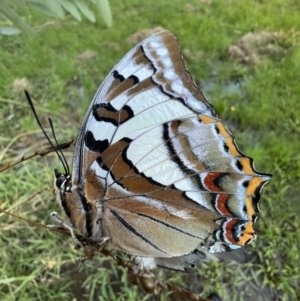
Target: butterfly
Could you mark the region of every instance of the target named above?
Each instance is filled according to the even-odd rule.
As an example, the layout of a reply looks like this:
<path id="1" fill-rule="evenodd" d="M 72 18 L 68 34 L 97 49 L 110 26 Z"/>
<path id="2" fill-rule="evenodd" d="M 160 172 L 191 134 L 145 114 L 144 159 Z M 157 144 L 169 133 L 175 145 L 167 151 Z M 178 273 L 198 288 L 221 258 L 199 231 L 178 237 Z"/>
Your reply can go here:
<path id="1" fill-rule="evenodd" d="M 92 241 L 107 243 L 113 248 L 132 256 L 140 267 L 149 270 L 157 266 L 183 271 L 196 265 L 209 254 L 234 250 L 246 245 L 255 238 L 254 223 L 259 210 L 258 205 L 261 189 L 270 180 L 270 175 L 256 171 L 252 159 L 239 151 L 231 134 L 217 117 L 215 109 L 206 99 L 185 67 L 177 40 L 170 31 L 161 31 L 149 37 L 134 47 L 111 71 L 97 91 L 80 126 L 75 146 L 72 174 L 66 168 L 64 173 L 55 170 L 55 187 L 58 200 L 72 224 L 66 223 L 56 212 L 51 215 L 60 225 L 68 229 L 76 242 L 75 231 Z"/>

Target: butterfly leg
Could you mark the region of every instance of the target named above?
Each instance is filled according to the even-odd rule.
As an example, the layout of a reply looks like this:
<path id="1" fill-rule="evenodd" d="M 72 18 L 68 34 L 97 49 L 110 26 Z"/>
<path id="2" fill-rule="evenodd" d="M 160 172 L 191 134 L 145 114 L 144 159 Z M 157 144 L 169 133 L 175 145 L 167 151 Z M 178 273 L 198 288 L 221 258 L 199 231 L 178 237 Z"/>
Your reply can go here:
<path id="1" fill-rule="evenodd" d="M 110 237 L 99 237 L 101 238 L 93 237 L 89 237 L 89 240 L 94 243 L 98 243 L 101 248 L 105 247 L 108 242 L 109 238 Z"/>
<path id="2" fill-rule="evenodd" d="M 103 237 L 101 238 L 90 238 L 86 241 L 83 244 L 83 248 L 85 256 L 83 257 L 78 257 L 77 260 L 79 260 L 81 263 L 81 267 L 85 261 L 93 259 L 95 255 L 99 253 L 107 245 L 109 238 L 107 237 Z"/>
<path id="3" fill-rule="evenodd" d="M 63 220 L 58 214 L 57 212 L 52 212 L 50 215 L 52 219 L 53 220 L 54 220 L 57 225 L 47 225 L 48 228 L 62 228 L 68 231 L 69 231 L 70 234 L 72 238 L 76 245 L 76 249 L 77 248 L 83 247 L 82 243 L 78 240 L 74 232 L 73 226 Z"/>

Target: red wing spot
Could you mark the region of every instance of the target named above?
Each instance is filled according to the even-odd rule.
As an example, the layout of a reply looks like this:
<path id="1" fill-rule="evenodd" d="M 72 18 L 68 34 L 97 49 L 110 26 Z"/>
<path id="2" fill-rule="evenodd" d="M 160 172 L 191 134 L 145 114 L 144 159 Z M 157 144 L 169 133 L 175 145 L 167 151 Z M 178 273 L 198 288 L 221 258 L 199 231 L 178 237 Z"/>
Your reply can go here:
<path id="1" fill-rule="evenodd" d="M 221 173 L 217 172 L 209 172 L 204 179 L 204 183 L 207 189 L 213 192 L 222 192 L 222 190 L 215 184 L 215 180 L 216 180 L 220 177 Z"/>
<path id="2" fill-rule="evenodd" d="M 217 172 L 209 172 L 204 179 L 204 183 L 207 189 L 213 192 L 223 192 L 221 188 L 216 184 L 217 180 L 221 177 L 221 173 Z M 226 205 L 230 196 L 227 194 L 222 193 L 222 194 L 217 195 L 215 201 L 215 207 L 222 215 L 231 217 L 233 215 L 228 209 Z"/>
<path id="3" fill-rule="evenodd" d="M 236 240 L 233 233 L 235 232 L 235 227 L 238 222 L 238 220 L 232 219 L 225 223 L 224 236 L 228 242 L 230 242 L 232 244 L 239 244 L 239 241 Z"/>
<path id="4" fill-rule="evenodd" d="M 228 217 L 234 216 L 228 209 L 226 206 L 227 202 L 229 198 L 229 195 L 227 194 L 218 194 L 215 201 L 215 206 L 216 208 L 219 212 L 220 213 L 225 216 L 230 216 Z"/>

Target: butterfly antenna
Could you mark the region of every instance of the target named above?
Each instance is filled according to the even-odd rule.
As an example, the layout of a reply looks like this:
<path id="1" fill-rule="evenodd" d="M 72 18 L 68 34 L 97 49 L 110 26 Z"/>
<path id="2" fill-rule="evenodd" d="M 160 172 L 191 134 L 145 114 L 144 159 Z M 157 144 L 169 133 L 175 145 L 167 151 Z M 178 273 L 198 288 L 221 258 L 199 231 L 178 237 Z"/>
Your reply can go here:
<path id="1" fill-rule="evenodd" d="M 64 167 L 67 174 L 70 174 L 70 170 L 66 159 L 58 143 L 55 133 L 53 123 L 51 118 L 49 117 L 48 116 L 48 121 L 51 128 L 52 133 L 56 144 L 56 147 L 61 155 L 62 160 L 63 159 L 62 163 Z"/>
<path id="2" fill-rule="evenodd" d="M 57 147 L 55 147 L 47 134 L 44 129 L 38 117 L 30 95 L 28 91 L 26 90 L 24 90 L 27 100 L 30 106 L 36 120 L 43 133 L 45 136 L 61 162 L 66 173 L 69 174 L 69 169 L 65 162 L 66 159 L 64 158 L 64 161 L 61 157 L 60 153 L 57 151 Z"/>

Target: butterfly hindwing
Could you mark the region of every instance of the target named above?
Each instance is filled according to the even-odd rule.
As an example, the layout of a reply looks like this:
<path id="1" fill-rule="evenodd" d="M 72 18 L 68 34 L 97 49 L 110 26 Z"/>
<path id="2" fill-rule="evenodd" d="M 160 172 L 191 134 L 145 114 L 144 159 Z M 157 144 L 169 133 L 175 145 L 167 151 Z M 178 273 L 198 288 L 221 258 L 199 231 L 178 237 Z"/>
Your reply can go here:
<path id="1" fill-rule="evenodd" d="M 205 252 L 218 252 L 237 248 L 254 239 L 253 219 L 258 210 L 256 203 L 260 189 L 268 179 L 265 175 L 260 174 L 255 171 L 249 158 L 241 154 L 233 143 L 233 138 L 217 119 L 201 115 L 185 119 L 175 120 L 129 135 L 108 147 L 90 167 L 105 189 L 103 197 L 104 207 L 104 215 L 103 226 L 106 236 L 110 237 L 113 245 L 127 253 L 142 256 L 165 257 L 174 257 L 195 252 L 201 244 Z M 213 150 L 207 153 L 207 148 Z M 222 130 L 215 130 L 219 126 Z"/>

